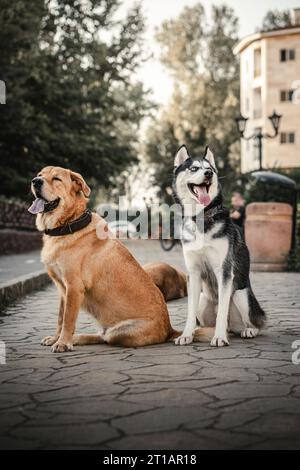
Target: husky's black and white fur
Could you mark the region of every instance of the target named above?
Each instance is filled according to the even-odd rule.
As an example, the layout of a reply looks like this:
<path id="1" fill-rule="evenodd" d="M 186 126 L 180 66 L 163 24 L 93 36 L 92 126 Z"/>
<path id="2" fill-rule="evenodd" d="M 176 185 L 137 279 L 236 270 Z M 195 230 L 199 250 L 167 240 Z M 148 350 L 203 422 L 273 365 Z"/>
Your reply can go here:
<path id="1" fill-rule="evenodd" d="M 265 314 L 258 302 L 252 290 L 249 277 L 250 260 L 248 250 L 238 227 L 233 224 L 230 218 L 228 209 L 224 208 L 221 189 L 218 179 L 213 153 L 207 148 L 205 156 L 200 159 L 191 158 L 185 146 L 181 146 L 175 157 L 174 180 L 173 185 L 175 200 L 181 204 L 184 210 L 188 206 L 190 220 L 195 220 L 195 216 L 204 222 L 200 226 L 196 224 L 196 230 L 203 232 L 199 242 L 182 241 L 184 257 L 188 274 L 188 314 L 186 324 L 182 335 L 175 340 L 176 344 L 185 345 L 192 342 L 197 318 L 201 326 L 215 326 L 215 333 L 211 342 L 211 346 L 223 346 L 228 345 L 228 331 L 238 334 L 243 338 L 254 338 L 265 323 Z"/>

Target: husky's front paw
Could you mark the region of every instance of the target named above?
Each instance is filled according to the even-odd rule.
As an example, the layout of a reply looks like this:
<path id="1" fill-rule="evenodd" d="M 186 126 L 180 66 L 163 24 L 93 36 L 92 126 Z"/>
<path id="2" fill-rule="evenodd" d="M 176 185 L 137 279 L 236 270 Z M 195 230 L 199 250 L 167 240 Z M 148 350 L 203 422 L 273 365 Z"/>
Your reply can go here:
<path id="1" fill-rule="evenodd" d="M 193 335 L 189 335 L 183 334 L 182 335 L 175 339 L 175 344 L 178 345 L 187 345 L 193 342 Z"/>
<path id="2" fill-rule="evenodd" d="M 214 336 L 210 344 L 214 347 L 219 347 L 228 346 L 229 344 L 229 342 L 226 336 Z"/>
<path id="3" fill-rule="evenodd" d="M 241 332 L 241 336 L 243 339 L 247 339 L 256 337 L 259 331 L 258 329 L 254 328 L 247 328 Z"/>
<path id="4" fill-rule="evenodd" d="M 59 340 L 52 346 L 51 351 L 54 353 L 61 353 L 71 351 L 73 350 L 73 345 L 70 343 L 65 343 Z"/>

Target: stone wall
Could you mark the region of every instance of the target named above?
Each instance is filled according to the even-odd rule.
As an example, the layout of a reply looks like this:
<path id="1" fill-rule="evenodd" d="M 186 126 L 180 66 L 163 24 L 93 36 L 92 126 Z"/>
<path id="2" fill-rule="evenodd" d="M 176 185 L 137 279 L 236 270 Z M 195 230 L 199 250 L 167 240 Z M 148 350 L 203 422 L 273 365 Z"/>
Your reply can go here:
<path id="1" fill-rule="evenodd" d="M 0 255 L 16 253 L 21 253 L 41 248 L 41 234 L 36 230 L 35 223 L 35 217 L 27 211 L 28 205 L 19 201 L 7 199 L 1 196 L 0 199 Z"/>
<path id="2" fill-rule="evenodd" d="M 0 232 L 0 255 L 22 253 L 38 249 L 40 249 L 42 245 L 42 238 L 41 234 L 37 231 L 35 232 L 31 232 L 23 230 L 16 230 L 2 229 Z"/>
<path id="3" fill-rule="evenodd" d="M 35 217 L 28 212 L 29 205 L 15 200 L 5 198 L 2 196 L 0 196 L 0 229 L 17 229 L 35 231 Z"/>

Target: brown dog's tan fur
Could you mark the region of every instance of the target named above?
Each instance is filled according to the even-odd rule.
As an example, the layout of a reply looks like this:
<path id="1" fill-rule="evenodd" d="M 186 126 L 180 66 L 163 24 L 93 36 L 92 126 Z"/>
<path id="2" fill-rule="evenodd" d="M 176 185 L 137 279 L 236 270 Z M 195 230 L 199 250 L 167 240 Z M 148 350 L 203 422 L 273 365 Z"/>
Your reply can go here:
<path id="1" fill-rule="evenodd" d="M 166 305 L 162 295 L 151 279 L 125 247 L 117 240 L 111 238 L 107 231 L 107 239 L 99 238 L 99 230 L 106 230 L 106 222 L 93 212 L 91 224 L 73 234 L 55 237 L 44 235 L 44 244 L 42 252 L 42 259 L 46 266 L 49 274 L 55 283 L 60 293 L 60 305 L 56 333 L 52 336 L 48 336 L 41 341 L 43 345 L 52 346 L 52 352 L 61 352 L 72 350 L 73 344 L 93 344 L 103 342 L 130 347 L 134 347 L 165 342 L 179 335 L 171 326 Z M 37 175 L 43 179 L 42 197 L 49 201 L 61 198 L 57 208 L 50 212 L 38 214 L 36 223 L 39 230 L 51 229 L 76 219 L 85 211 L 90 190 L 80 174 L 58 167 L 46 167 Z M 102 328 L 102 333 L 97 335 L 75 335 L 76 320 L 81 306 L 97 319 Z"/>
<path id="2" fill-rule="evenodd" d="M 152 279 L 153 281 L 163 294 L 165 300 L 167 301 L 180 298 L 187 296 L 187 281 L 185 273 L 173 267 L 166 263 L 156 262 L 146 264 L 143 268 Z"/>

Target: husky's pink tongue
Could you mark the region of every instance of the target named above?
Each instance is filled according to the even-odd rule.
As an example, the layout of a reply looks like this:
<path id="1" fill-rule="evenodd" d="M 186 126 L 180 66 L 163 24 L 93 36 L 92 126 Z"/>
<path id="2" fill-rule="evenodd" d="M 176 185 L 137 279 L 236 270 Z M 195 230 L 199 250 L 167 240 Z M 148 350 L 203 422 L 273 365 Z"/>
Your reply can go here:
<path id="1" fill-rule="evenodd" d="M 196 194 L 199 203 L 205 206 L 209 205 L 209 204 L 211 200 L 209 195 L 208 194 L 205 186 L 194 186 L 194 191 Z"/>
<path id="2" fill-rule="evenodd" d="M 28 209 L 28 211 L 32 214 L 36 214 L 40 213 L 44 211 L 45 201 L 42 199 L 38 198 L 34 200 L 32 204 Z"/>

